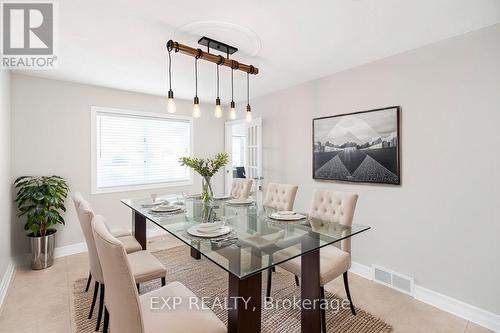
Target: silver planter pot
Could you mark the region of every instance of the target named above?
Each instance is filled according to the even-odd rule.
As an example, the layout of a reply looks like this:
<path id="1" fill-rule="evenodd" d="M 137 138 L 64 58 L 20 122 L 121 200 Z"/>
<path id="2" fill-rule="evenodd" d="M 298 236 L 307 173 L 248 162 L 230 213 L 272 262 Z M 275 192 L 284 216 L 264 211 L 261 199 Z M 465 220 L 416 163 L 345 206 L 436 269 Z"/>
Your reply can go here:
<path id="1" fill-rule="evenodd" d="M 28 235 L 30 241 L 31 259 L 31 268 L 34 270 L 38 270 L 45 269 L 53 265 L 54 257 L 55 238 L 56 230 L 54 229 L 48 229 L 48 235 L 40 237 L 36 237 L 31 234 Z"/>

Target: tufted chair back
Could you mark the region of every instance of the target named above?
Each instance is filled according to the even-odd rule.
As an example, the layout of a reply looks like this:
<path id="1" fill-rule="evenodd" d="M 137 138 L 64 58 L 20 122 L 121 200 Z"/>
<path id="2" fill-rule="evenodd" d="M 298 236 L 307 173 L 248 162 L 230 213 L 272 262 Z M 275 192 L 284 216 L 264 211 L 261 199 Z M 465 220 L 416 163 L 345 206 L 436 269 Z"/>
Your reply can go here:
<path id="1" fill-rule="evenodd" d="M 82 198 L 79 192 L 76 192 L 73 196 L 73 202 L 74 202 L 81 228 L 83 232 L 86 243 L 87 244 L 89 261 L 90 271 L 93 277 L 96 281 L 100 283 L 104 283 L 103 275 L 101 266 L 95 245 L 94 238 L 92 231 L 92 220 L 94 217 L 94 213 L 89 203 Z"/>
<path id="2" fill-rule="evenodd" d="M 231 196 L 231 197 L 239 199 L 245 199 L 249 197 L 251 189 L 253 184 L 253 180 L 251 179 L 238 178 L 234 178 L 232 183 Z"/>
<path id="3" fill-rule="evenodd" d="M 336 191 L 322 190 L 314 190 L 309 215 L 309 217 L 319 219 L 325 222 L 333 222 L 348 226 L 352 226 L 353 218 L 358 197 L 358 195 L 354 193 Z M 350 252 L 350 238 L 341 241 L 341 249 L 346 252 Z"/>
<path id="4" fill-rule="evenodd" d="M 144 332 L 139 296 L 135 285 L 135 281 L 130 268 L 126 252 L 121 242 L 111 235 L 106 226 L 102 216 L 96 215 L 92 222 L 93 234 L 98 254 L 103 268 L 104 280 L 106 287 L 106 307 L 110 314 L 110 322 L 113 332 L 128 333 L 139 333 Z"/>
<path id="5" fill-rule="evenodd" d="M 289 211 L 293 209 L 294 202 L 298 188 L 299 187 L 295 185 L 285 184 L 269 183 L 268 186 L 265 198 L 263 202 L 263 206 L 273 208 L 280 211 Z"/>

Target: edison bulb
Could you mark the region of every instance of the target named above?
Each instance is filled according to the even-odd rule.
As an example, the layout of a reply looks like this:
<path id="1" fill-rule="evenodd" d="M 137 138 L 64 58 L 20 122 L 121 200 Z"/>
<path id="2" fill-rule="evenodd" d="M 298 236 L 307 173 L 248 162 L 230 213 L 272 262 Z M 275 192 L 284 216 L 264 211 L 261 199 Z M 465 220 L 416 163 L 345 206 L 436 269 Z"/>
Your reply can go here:
<path id="1" fill-rule="evenodd" d="M 251 122 L 252 120 L 252 116 L 251 112 L 247 112 L 246 115 L 246 120 L 247 122 Z"/>
<path id="2" fill-rule="evenodd" d="M 233 107 L 231 107 L 230 110 L 229 114 L 229 118 L 232 120 L 235 120 L 237 117 L 236 109 Z"/>
<path id="3" fill-rule="evenodd" d="M 220 105 L 216 105 L 214 112 L 214 116 L 217 118 L 221 118 L 223 114 L 223 111 L 221 106 Z"/>
<path id="4" fill-rule="evenodd" d="M 176 107 L 175 102 L 173 98 L 168 98 L 167 103 L 167 111 L 170 113 L 175 113 L 176 111 Z"/>
<path id="5" fill-rule="evenodd" d="M 201 114 L 201 112 L 199 104 L 194 104 L 193 108 L 193 112 L 192 116 L 195 118 L 200 118 Z"/>

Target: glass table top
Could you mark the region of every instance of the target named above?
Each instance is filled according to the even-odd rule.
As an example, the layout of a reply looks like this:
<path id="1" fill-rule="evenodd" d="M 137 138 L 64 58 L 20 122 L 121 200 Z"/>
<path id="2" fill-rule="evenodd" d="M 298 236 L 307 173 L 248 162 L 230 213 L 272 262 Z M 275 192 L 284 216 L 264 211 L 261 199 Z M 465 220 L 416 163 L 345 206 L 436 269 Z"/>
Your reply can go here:
<path id="1" fill-rule="evenodd" d="M 226 200 L 216 200 L 213 204 L 212 211 L 217 221 L 221 221 L 233 230 L 228 234 L 212 238 L 195 237 L 188 233 L 188 229 L 202 223 L 203 202 L 199 199 L 185 198 L 181 195 L 161 196 L 156 200 L 167 200 L 171 204 L 177 204 L 184 208 L 176 213 L 156 213 L 151 206 L 152 198 L 123 199 L 122 202 L 136 212 L 142 215 L 149 221 L 171 234 L 189 246 L 197 250 L 208 259 L 225 270 L 241 279 L 328 245 L 340 246 L 341 241 L 371 228 L 353 223 L 352 227 L 307 217 L 297 221 L 279 221 L 271 219 L 269 215 L 276 211 L 262 206 L 260 199 L 246 205 L 235 205 Z"/>

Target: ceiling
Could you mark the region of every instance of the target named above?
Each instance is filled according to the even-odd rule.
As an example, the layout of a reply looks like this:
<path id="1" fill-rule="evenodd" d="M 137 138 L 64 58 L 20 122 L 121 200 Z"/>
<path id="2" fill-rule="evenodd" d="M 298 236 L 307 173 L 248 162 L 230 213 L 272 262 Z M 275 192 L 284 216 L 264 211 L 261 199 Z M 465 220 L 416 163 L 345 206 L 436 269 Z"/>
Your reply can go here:
<path id="1" fill-rule="evenodd" d="M 58 35 L 58 69 L 23 73 L 43 77 L 84 83 L 157 95 L 165 95 L 167 90 L 166 61 L 166 41 L 173 39 L 194 47 L 201 34 L 236 46 L 241 50 L 233 56 L 236 60 L 259 67 L 261 74 L 251 77 L 251 96 L 255 97 L 412 49 L 500 22 L 500 0 L 340 0 L 306 1 L 264 0 L 260 1 L 218 0 L 205 1 L 171 0 L 60 0 L 59 4 Z M 192 99 L 194 92 L 193 58 L 176 53 L 173 57 L 173 90 L 177 98 Z M 215 64 L 201 61 L 199 65 L 199 96 L 202 101 L 215 101 Z M 221 68 L 221 98 L 225 104 L 230 100 L 230 68 Z M 245 73 L 235 71 L 235 101 L 245 101 Z"/>

